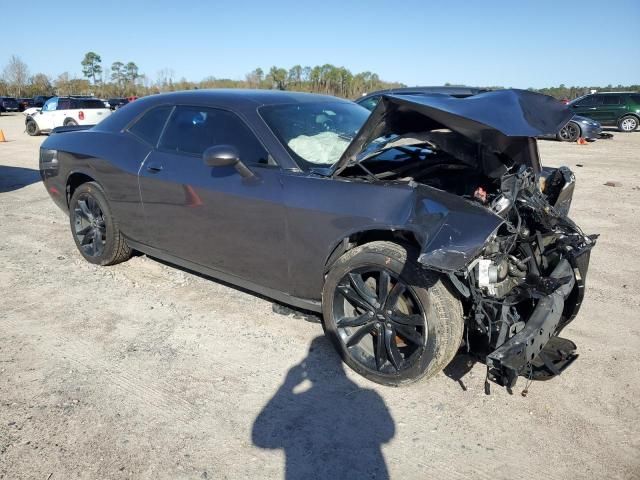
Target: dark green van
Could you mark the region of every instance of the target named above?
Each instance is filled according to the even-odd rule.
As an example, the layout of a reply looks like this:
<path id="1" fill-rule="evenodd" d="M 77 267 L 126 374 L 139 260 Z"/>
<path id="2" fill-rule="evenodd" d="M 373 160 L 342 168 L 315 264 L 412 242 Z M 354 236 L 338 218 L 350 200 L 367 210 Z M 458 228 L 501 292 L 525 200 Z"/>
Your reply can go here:
<path id="1" fill-rule="evenodd" d="M 640 124 L 640 93 L 632 92 L 603 92 L 586 95 L 578 98 L 569 103 L 569 106 L 579 115 L 590 118 L 598 122 L 604 126 L 616 126 L 621 132 L 631 132 L 636 130 Z"/>

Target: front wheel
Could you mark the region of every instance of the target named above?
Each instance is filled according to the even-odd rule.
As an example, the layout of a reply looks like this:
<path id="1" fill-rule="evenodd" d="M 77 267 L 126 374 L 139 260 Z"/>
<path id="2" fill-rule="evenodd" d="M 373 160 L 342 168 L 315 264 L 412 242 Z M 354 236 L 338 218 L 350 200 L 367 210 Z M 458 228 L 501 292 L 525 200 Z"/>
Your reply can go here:
<path id="1" fill-rule="evenodd" d="M 561 141 L 572 142 L 576 142 L 581 134 L 581 129 L 576 123 L 570 122 L 559 131 L 557 135 L 557 139 Z"/>
<path id="2" fill-rule="evenodd" d="M 85 259 L 91 263 L 101 265 L 113 265 L 127 260 L 131 255 L 131 251 L 119 229 L 118 223 L 112 215 L 105 195 L 101 187 L 96 182 L 89 182 L 81 185 L 74 192 L 70 201 L 69 208 L 70 226 L 77 248 Z"/>
<path id="3" fill-rule="evenodd" d="M 31 119 L 27 121 L 26 126 L 26 132 L 31 136 L 35 136 L 39 135 L 40 131 L 37 124 L 34 120 Z"/>
<path id="4" fill-rule="evenodd" d="M 623 117 L 622 117 L 618 123 L 618 127 L 620 131 L 625 132 L 631 132 L 635 131 L 638 127 L 639 121 L 638 123 L 638 118 L 632 115 L 628 115 Z"/>
<path id="5" fill-rule="evenodd" d="M 380 384 L 397 386 L 433 376 L 448 364 L 455 355 L 461 343 L 464 324 L 461 304 L 444 283 L 438 274 L 426 270 L 415 261 L 416 253 L 413 249 L 389 242 L 372 242 L 349 251 L 336 261 L 327 275 L 323 292 L 323 306 L 324 328 L 346 364 L 363 376 Z"/>

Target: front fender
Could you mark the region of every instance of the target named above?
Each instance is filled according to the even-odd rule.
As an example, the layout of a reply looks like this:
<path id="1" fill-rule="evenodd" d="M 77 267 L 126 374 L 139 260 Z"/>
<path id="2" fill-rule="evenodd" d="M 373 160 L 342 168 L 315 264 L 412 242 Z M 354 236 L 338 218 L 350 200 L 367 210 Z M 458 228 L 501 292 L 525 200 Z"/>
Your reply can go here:
<path id="1" fill-rule="evenodd" d="M 415 204 L 412 221 L 416 230 L 421 233 L 421 251 L 417 261 L 430 269 L 446 272 L 455 272 L 463 269 L 478 256 L 488 240 L 503 223 L 503 219 L 486 208 L 445 192 L 428 187 L 419 186 L 416 190 Z"/>

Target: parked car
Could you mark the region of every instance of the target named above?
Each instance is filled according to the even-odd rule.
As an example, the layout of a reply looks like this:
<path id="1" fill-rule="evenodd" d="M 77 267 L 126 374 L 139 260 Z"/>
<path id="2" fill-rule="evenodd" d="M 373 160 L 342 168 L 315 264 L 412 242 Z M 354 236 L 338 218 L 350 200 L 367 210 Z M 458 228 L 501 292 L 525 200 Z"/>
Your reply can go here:
<path id="1" fill-rule="evenodd" d="M 540 137 L 541 138 L 555 138 L 560 141 L 575 142 L 580 138 L 583 138 L 590 141 L 596 140 L 601 137 L 602 130 L 601 125 L 597 122 L 591 119 L 577 115 L 576 115 L 555 135 L 551 135 Z"/>
<path id="2" fill-rule="evenodd" d="M 112 98 L 108 100 L 108 102 L 111 109 L 111 110 L 115 110 L 129 103 L 128 99 L 124 98 Z"/>
<path id="3" fill-rule="evenodd" d="M 34 106 L 32 98 L 19 98 L 18 101 L 19 112 L 24 112 L 25 110 Z"/>
<path id="4" fill-rule="evenodd" d="M 569 107 L 577 114 L 589 118 L 598 122 L 604 126 L 616 126 L 620 132 L 630 132 L 635 131 L 640 123 L 640 93 L 634 92 L 602 92 L 591 94 L 580 97 L 570 102 Z"/>
<path id="5" fill-rule="evenodd" d="M 0 112 L 19 112 L 19 105 L 17 100 L 13 97 L 0 97 Z"/>
<path id="6" fill-rule="evenodd" d="M 33 107 L 42 108 L 45 102 L 54 96 L 50 95 L 39 95 L 33 97 Z"/>
<path id="7" fill-rule="evenodd" d="M 139 99 L 90 129 L 59 132 L 45 140 L 40 149 L 40 174 L 53 202 L 70 215 L 70 231 L 81 255 L 91 264 L 110 265 L 127 260 L 135 250 L 254 291 L 284 303 L 323 313 L 324 328 L 347 365 L 373 381 L 394 386 L 435 375 L 450 362 L 463 343 L 488 364 L 488 379 L 511 388 L 519 375 L 542 379 L 560 372 L 576 358 L 574 344 L 557 336 L 576 315 L 584 296 L 584 283 L 595 236 L 587 236 L 567 217 L 576 179 L 568 168 L 542 168 L 534 136 L 557 132 L 574 115 L 565 106 L 545 96 L 526 91 L 502 90 L 460 100 L 445 96 L 382 96 L 373 114 L 352 102 L 327 96 L 278 91 L 204 90 L 156 95 Z"/>
<path id="8" fill-rule="evenodd" d="M 103 102 L 98 99 L 90 98 L 64 97 L 54 97 L 46 101 L 42 109 L 26 116 L 25 122 L 26 130 L 29 135 L 33 136 L 48 132 L 57 127 L 66 126 L 89 125 L 95 125 L 110 114 L 111 110 L 105 107 Z"/>

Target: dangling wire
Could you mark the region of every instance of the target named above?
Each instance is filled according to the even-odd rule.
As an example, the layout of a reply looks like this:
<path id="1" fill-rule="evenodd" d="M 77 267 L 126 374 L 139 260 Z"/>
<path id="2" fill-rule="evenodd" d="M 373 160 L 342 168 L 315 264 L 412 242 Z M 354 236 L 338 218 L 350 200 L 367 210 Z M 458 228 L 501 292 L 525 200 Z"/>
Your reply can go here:
<path id="1" fill-rule="evenodd" d="M 524 397 L 526 397 L 528 393 L 528 389 L 531 384 L 532 384 L 533 366 L 529 363 L 529 375 L 524 389 L 522 390 L 521 395 Z"/>

